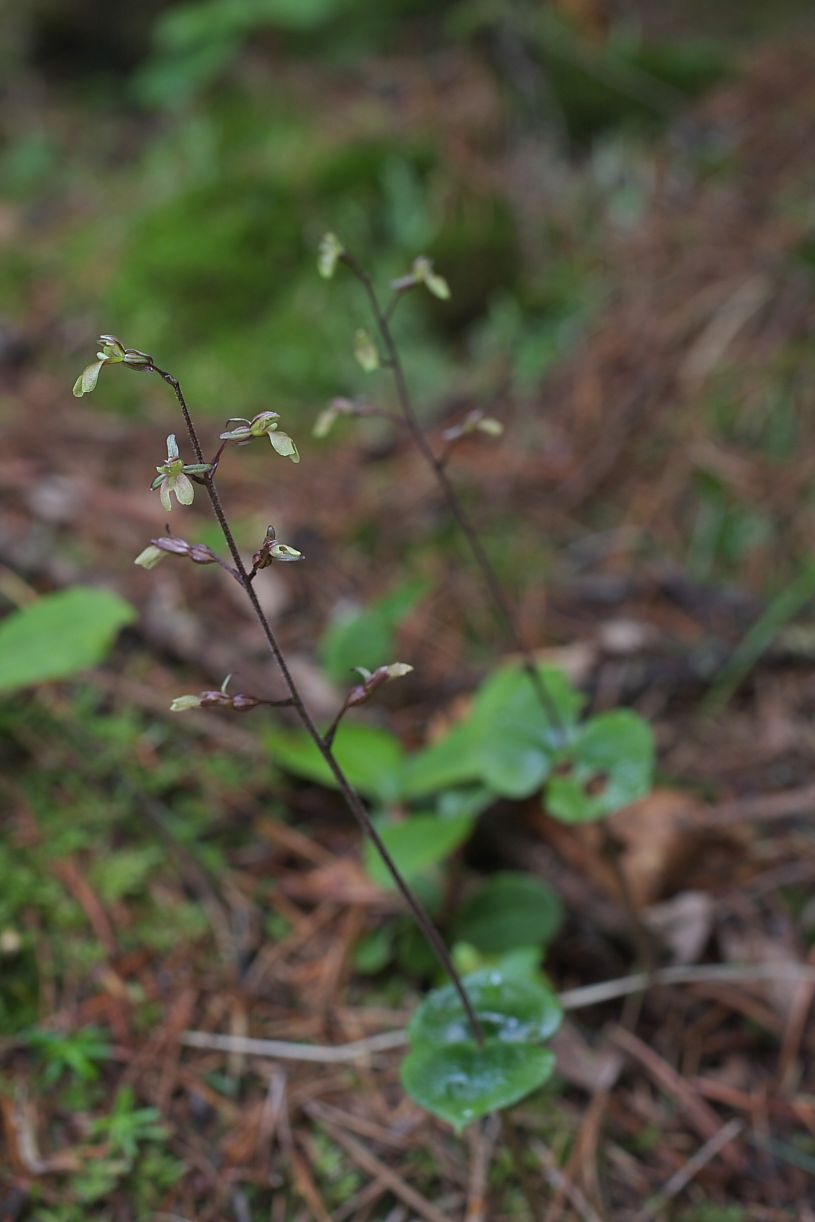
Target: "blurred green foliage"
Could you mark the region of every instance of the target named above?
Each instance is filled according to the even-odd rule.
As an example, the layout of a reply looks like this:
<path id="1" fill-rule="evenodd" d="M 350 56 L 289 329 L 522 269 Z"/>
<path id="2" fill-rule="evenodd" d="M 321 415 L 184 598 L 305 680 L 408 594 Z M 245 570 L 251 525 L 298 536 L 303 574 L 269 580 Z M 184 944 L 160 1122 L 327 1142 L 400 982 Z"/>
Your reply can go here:
<path id="1" fill-rule="evenodd" d="M 348 282 L 327 288 L 314 274 L 314 249 L 324 229 L 336 230 L 382 283 L 406 270 L 416 253 L 430 254 L 455 291 L 445 306 L 417 295 L 402 306 L 395 322 L 418 401 L 431 406 L 454 385 L 473 380 L 473 357 L 490 386 L 514 384 L 526 393 L 581 334 L 604 295 L 602 254 L 592 234 L 615 183 L 550 205 L 521 249 L 517 186 L 483 174 L 474 191 L 467 157 L 450 155 L 459 137 L 428 114 L 405 126 L 397 121 L 393 103 L 406 81 L 364 89 L 364 57 L 390 54 L 402 45 L 435 57 L 463 54 L 462 70 L 493 75 L 497 124 L 535 101 L 540 121 L 574 141 L 590 144 L 667 120 L 681 101 L 721 77 L 733 59 L 730 44 L 701 37 L 655 41 L 622 24 L 602 46 L 538 4 L 459 0 L 440 9 L 426 0 L 404 0 L 384 6 L 371 0 L 198 0 L 133 11 L 113 3 L 103 32 L 73 64 L 77 122 L 9 125 L 2 169 L 11 193 L 32 208 L 59 197 L 73 202 L 59 221 L 59 243 L 39 227 L 10 252 L 0 275 L 0 305 L 15 312 L 45 278 L 69 285 L 72 315 L 93 315 L 86 329 L 112 331 L 180 373 L 195 405 L 218 416 L 300 405 L 312 418 L 328 396 L 361 390 L 365 378 L 353 360 L 353 330 L 366 322 L 364 304 Z M 75 33 L 92 24 L 90 6 L 79 3 L 72 27 L 44 0 L 14 13 L 14 31 L 22 56 L 16 74 L 75 55 Z M 127 380 L 104 390 L 104 404 L 133 411 L 144 388 Z M 515 97 L 514 55 L 526 64 L 536 99 Z M 339 124 L 331 120 L 350 74 L 356 96 Z"/>

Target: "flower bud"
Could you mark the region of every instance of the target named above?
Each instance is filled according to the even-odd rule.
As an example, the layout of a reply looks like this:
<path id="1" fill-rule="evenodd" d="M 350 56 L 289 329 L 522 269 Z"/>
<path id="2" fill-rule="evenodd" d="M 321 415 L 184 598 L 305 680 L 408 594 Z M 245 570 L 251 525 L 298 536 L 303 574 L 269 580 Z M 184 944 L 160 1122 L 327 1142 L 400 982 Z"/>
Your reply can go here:
<path id="1" fill-rule="evenodd" d="M 136 349 L 126 349 L 123 358 L 124 363 L 133 368 L 149 370 L 153 368 L 154 364 L 153 358 L 149 355 Z"/>
<path id="2" fill-rule="evenodd" d="M 231 697 L 231 706 L 234 711 L 239 712 L 249 711 L 257 707 L 262 702 L 251 696 L 243 693 L 238 693 Z"/>

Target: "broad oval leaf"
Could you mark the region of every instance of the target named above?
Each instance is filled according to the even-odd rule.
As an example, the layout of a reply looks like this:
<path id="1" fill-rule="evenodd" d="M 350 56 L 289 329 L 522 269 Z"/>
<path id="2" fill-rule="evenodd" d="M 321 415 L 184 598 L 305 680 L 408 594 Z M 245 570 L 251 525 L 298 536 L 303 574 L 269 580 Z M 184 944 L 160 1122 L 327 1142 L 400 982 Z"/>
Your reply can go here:
<path id="1" fill-rule="evenodd" d="M 502 954 L 519 948 L 548 946 L 561 925 L 563 913 L 560 899 L 550 886 L 527 874 L 507 871 L 493 874 L 475 895 L 458 912 L 452 929 L 455 941 L 466 942 L 487 954 Z"/>
<path id="2" fill-rule="evenodd" d="M 475 816 L 466 813 L 445 817 L 437 815 L 415 815 L 396 823 L 377 823 L 377 829 L 403 875 L 409 879 L 440 862 L 468 838 L 475 821 Z M 366 840 L 364 852 L 365 867 L 372 880 L 381 886 L 390 888 L 394 886 L 391 876 L 373 844 Z"/>
<path id="3" fill-rule="evenodd" d="M 562 1010 L 555 994 L 541 983 L 494 969 L 486 969 L 464 978 L 464 986 L 481 1025 L 486 1040 L 507 1043 L 528 1043 L 548 1039 L 558 1028 L 562 1018 Z M 465 1043 L 471 1039 L 471 1029 L 459 997 L 451 983 L 428 994 L 411 1018 L 408 1029 L 412 1047 Z"/>
<path id="4" fill-rule="evenodd" d="M 495 1110 L 508 1107 L 536 1089 L 551 1076 L 555 1065 L 555 1055 L 548 1049 L 534 1045 L 490 1040 L 481 1048 L 470 1042 L 434 1047 L 423 1044 L 411 1050 L 401 1064 L 401 1079 L 405 1090 L 416 1103 L 460 1131 L 475 1120 Z"/>
<path id="5" fill-rule="evenodd" d="M 66 678 L 100 662 L 121 628 L 135 619 L 136 612 L 132 606 L 113 593 L 99 589 L 77 587 L 45 596 L 28 606 L 7 616 L 0 624 L 0 692 L 7 692 L 46 681 Z"/>
<path id="6" fill-rule="evenodd" d="M 397 739 L 383 730 L 361 723 L 349 722 L 341 726 L 336 737 L 333 752 L 352 785 L 362 793 L 376 798 L 384 804 L 397 800 L 404 753 Z M 285 731 L 276 729 L 265 735 L 265 741 L 276 764 L 293 775 L 335 788 L 336 782 L 327 764 L 305 731 Z"/>

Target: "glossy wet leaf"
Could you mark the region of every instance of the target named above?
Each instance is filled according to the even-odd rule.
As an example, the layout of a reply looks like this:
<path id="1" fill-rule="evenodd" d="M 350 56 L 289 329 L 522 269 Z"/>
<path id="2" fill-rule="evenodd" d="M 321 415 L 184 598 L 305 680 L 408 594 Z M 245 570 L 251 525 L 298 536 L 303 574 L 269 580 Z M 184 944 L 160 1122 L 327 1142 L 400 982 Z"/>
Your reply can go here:
<path id="1" fill-rule="evenodd" d="M 422 1045 L 412 1049 L 402 1063 L 401 1078 L 404 1088 L 415 1102 L 459 1131 L 477 1119 L 495 1110 L 510 1106 L 542 1085 L 552 1074 L 555 1064 L 554 1054 L 547 1048 L 524 1043 L 507 1043 L 492 1039 L 481 1048 L 470 1042 L 438 1046 Z"/>
<path id="2" fill-rule="evenodd" d="M 545 805 L 547 812 L 564 822 L 574 823 L 594 821 L 605 817 L 645 796 L 652 788 L 654 759 L 653 735 L 647 723 L 636 714 L 628 710 L 619 710 L 592 717 L 580 730 L 568 754 L 571 772 L 553 777 L 546 788 Z"/>
<path id="3" fill-rule="evenodd" d="M 501 872 L 491 876 L 476 894 L 460 909 L 453 926 L 454 940 L 465 942 L 488 954 L 501 954 L 518 948 L 547 946 L 555 936 L 562 921 L 562 905 L 556 893 L 544 883 L 528 874 L 512 872 Z"/>
<path id="4" fill-rule="evenodd" d="M 506 1043 L 529 1043 L 548 1039 L 558 1029 L 562 1018 L 562 1011 L 556 995 L 549 989 L 536 981 L 505 973 L 497 969 L 485 969 L 466 978 L 464 983 L 471 1003 L 479 1019 L 486 1039 Z M 470 1029 L 464 1009 L 453 986 L 447 985 L 428 994 L 411 1018 L 408 1029 L 411 1047 L 464 1043 L 470 1039 Z"/>
<path id="5" fill-rule="evenodd" d="M 7 616 L 0 624 L 0 692 L 6 692 L 34 684 L 67 677 L 101 662 L 121 627 L 135 619 L 135 609 L 116 595 L 105 590 L 78 587 L 42 597 L 30 605 Z"/>

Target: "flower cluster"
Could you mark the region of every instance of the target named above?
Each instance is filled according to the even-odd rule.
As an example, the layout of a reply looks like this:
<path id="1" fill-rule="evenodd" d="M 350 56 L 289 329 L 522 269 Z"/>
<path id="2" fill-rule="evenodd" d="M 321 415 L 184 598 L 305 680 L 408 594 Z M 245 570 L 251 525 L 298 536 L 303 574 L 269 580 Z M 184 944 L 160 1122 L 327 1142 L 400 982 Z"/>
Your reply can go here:
<path id="1" fill-rule="evenodd" d="M 299 463 L 300 457 L 296 444 L 288 434 L 279 430 L 278 421 L 279 413 L 272 411 L 266 411 L 258 414 L 251 420 L 243 418 L 231 418 L 226 424 L 237 424 L 237 427 L 220 434 L 220 439 L 226 442 L 233 441 L 242 444 L 258 438 L 267 437 L 275 451 L 281 456 L 290 458 L 292 462 Z"/>
<path id="2" fill-rule="evenodd" d="M 167 457 L 165 463 L 155 468 L 158 473 L 151 486 L 152 490 L 160 490 L 160 499 L 165 510 L 170 511 L 172 507 L 171 494 L 173 492 L 181 505 L 191 505 L 194 498 L 194 485 L 189 476 L 203 474 L 211 470 L 211 463 L 184 464 L 179 455 L 179 450 L 175 435 L 171 434 L 167 438 Z"/>

